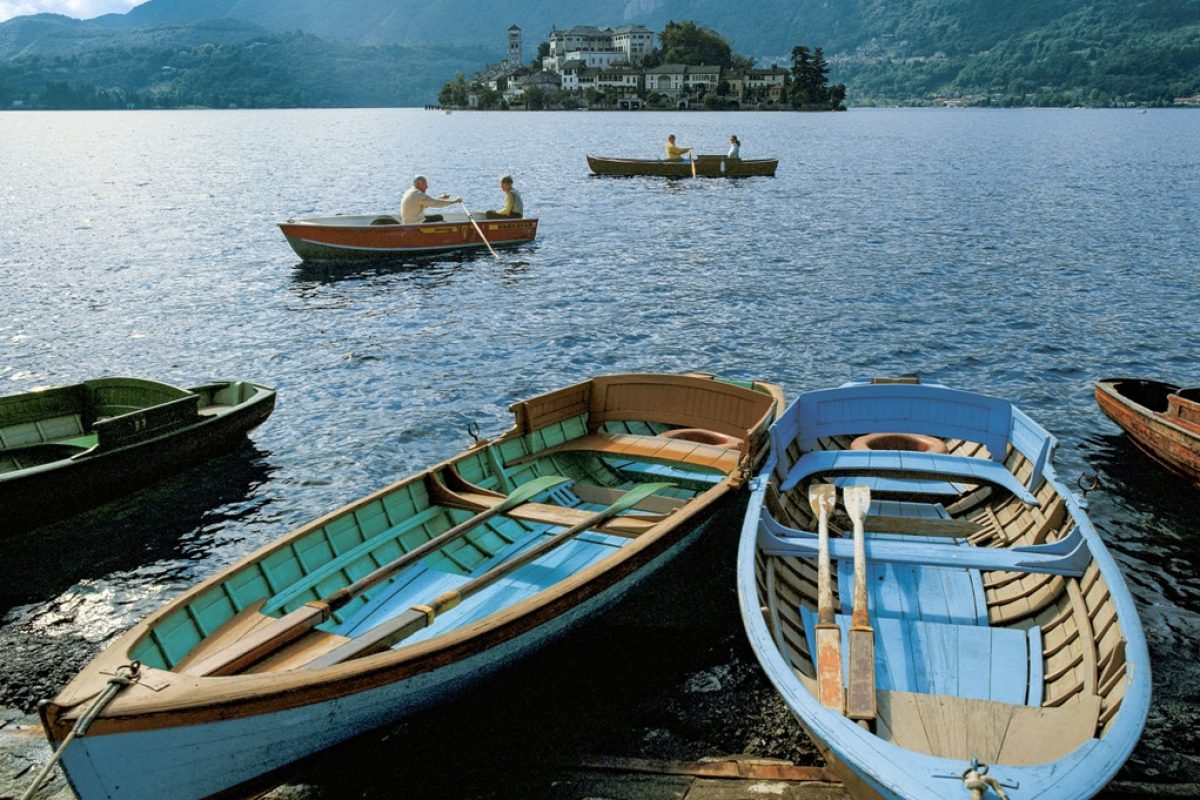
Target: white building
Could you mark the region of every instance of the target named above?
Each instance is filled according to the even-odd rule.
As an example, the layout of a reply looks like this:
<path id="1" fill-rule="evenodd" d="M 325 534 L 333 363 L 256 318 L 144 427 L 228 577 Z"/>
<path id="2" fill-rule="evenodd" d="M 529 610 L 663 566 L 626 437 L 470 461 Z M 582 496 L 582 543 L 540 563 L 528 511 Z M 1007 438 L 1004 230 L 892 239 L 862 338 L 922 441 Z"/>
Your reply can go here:
<path id="1" fill-rule="evenodd" d="M 591 67 L 608 67 L 623 61 L 631 65 L 639 65 L 653 48 L 654 33 L 640 26 L 626 26 L 615 29 L 590 26 L 577 26 L 567 30 L 552 29 L 550 33 L 550 53 L 543 61 L 543 68 L 559 71 L 568 60 L 582 60 Z"/>

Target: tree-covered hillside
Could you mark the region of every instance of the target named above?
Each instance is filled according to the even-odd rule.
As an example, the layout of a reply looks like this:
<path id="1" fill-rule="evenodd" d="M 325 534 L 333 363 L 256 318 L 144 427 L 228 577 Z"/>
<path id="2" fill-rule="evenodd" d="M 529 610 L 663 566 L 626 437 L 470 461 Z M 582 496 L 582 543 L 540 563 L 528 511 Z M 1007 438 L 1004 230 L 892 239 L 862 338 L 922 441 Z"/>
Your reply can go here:
<path id="1" fill-rule="evenodd" d="M 117 46 L 69 55 L 26 56 L 0 63 L 0 107 L 12 107 L 15 102 L 25 107 L 72 108 L 229 107 L 413 106 L 433 101 L 442 76 L 466 63 L 483 63 L 486 55 L 477 48 L 430 49 L 399 46 L 364 47 L 328 42 L 305 33 L 263 36 L 239 43 L 186 46 Z"/>
<path id="2" fill-rule="evenodd" d="M 915 103 L 961 100 L 976 103 L 1063 104 L 1164 103 L 1200 92 L 1200 0 L 756 0 L 736 4 L 707 0 L 530 0 L 504 4 L 471 0 L 178 0 L 151 0 L 122 15 L 109 15 L 87 22 L 64 19 L 31 27 L 21 18 L 0 24 L 0 62 L 14 58 L 78 53 L 104 48 L 104 36 L 149 35 L 196 47 L 197 23 L 214 25 L 211 42 L 226 45 L 249 41 L 257 27 L 278 34 L 302 31 L 342 46 L 420 45 L 433 55 L 457 46 L 473 46 L 482 57 L 428 72 L 430 88 L 458 70 L 469 73 L 503 53 L 507 27 L 515 23 L 524 29 L 527 61 L 553 26 L 641 24 L 660 31 L 669 20 L 690 19 L 725 36 L 737 52 L 759 58 L 761 64 L 784 63 L 797 40 L 822 47 L 830 63 L 830 80 L 848 85 L 848 102 Z M 126 40 L 114 40 L 113 47 L 131 47 Z M 413 64 L 408 74 L 415 77 L 421 68 Z M 432 102 L 435 89 L 421 99 Z"/>

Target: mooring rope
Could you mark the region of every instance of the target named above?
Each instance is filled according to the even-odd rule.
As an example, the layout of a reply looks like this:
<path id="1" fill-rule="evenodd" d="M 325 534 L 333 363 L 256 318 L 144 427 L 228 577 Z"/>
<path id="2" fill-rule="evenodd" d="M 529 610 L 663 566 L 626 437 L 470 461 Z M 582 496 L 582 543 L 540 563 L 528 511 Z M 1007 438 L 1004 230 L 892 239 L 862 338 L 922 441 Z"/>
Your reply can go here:
<path id="1" fill-rule="evenodd" d="M 108 680 L 108 685 L 76 723 L 69 734 L 65 737 L 50 759 L 40 770 L 31 786 L 21 796 L 20 800 L 29 800 L 41 787 L 52 769 L 60 759 L 68 746 L 75 738 L 84 736 L 88 728 L 99 714 L 116 696 L 124 688 L 137 682 L 141 662 L 134 662 L 118 667 L 115 675 Z"/>
<path id="2" fill-rule="evenodd" d="M 970 791 L 972 800 L 983 800 L 988 788 L 993 789 L 1000 800 L 1008 800 L 1008 797 L 1000 783 L 996 778 L 987 775 L 988 766 L 973 759 L 971 765 L 962 773 L 962 778 L 965 788 Z"/>

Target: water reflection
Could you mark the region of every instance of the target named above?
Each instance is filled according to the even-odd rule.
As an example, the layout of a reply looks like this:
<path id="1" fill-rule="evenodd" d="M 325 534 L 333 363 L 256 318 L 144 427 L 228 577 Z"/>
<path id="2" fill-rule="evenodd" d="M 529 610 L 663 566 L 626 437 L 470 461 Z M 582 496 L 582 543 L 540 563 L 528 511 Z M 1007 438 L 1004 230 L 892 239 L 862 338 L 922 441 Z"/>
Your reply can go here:
<path id="1" fill-rule="evenodd" d="M 115 572 L 137 570 L 139 566 L 175 561 L 193 562 L 207 558 L 213 546 L 212 531 L 254 515 L 266 501 L 257 490 L 273 476 L 268 453 L 248 441 L 236 451 L 208 461 L 123 498 L 36 530 L 5 545 L 5 557 L 0 560 L 0 612 L 22 603 L 55 596 L 78 582 L 101 578 Z"/>

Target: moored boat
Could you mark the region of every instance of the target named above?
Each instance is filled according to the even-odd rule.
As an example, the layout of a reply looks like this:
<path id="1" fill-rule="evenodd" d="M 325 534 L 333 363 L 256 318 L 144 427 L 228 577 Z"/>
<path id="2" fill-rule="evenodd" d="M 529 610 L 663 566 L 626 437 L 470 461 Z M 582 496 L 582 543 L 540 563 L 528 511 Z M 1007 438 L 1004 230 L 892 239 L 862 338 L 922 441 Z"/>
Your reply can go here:
<path id="1" fill-rule="evenodd" d="M 615 176 L 650 176 L 680 178 L 693 178 L 693 162 L 689 160 L 670 161 L 666 160 L 612 158 L 587 155 L 590 170 L 596 175 Z M 697 155 L 694 161 L 694 176 L 699 177 L 731 177 L 774 176 L 778 165 L 778 159 L 751 159 L 729 158 L 719 155 Z"/>
<path id="2" fill-rule="evenodd" d="M 138 661 L 136 682 L 121 690 L 85 731 L 62 749 L 65 773 L 80 798 L 197 798 L 250 789 L 282 765 L 448 697 L 559 636 L 612 604 L 686 548 L 765 456 L 767 426 L 782 407 L 781 392 L 771 384 L 735 384 L 707 376 L 636 374 L 599 377 L 512 405 L 516 424 L 505 433 L 300 528 L 177 597 L 110 645 L 41 711 L 49 738 L 62 744 L 116 672 L 129 673 Z"/>
<path id="3" fill-rule="evenodd" d="M 0 508 L 6 533 L 45 523 L 137 489 L 176 471 L 234 447 L 251 428 L 261 424 L 273 410 L 276 393 L 271 388 L 244 381 L 217 382 L 187 389 L 138 378 L 108 377 L 0 398 Z"/>
<path id="4" fill-rule="evenodd" d="M 743 620 L 754 651 L 775 688 L 855 797 L 929 800 L 953 797 L 1090 798 L 1101 790 L 1131 754 L 1145 723 L 1151 688 L 1147 650 L 1137 611 L 1122 577 L 1078 501 L 1057 478 L 1051 462 L 1056 440 L 1018 408 L 1001 399 L 929 384 L 860 383 L 801 395 L 771 428 L 772 456 L 754 482 L 738 556 L 738 588 Z"/>
<path id="5" fill-rule="evenodd" d="M 536 237 L 538 218 L 488 219 L 476 218 L 474 222 L 465 213 L 445 212 L 440 221 L 403 224 L 391 215 L 344 215 L 289 220 L 277 224 L 295 252 L 305 261 L 339 261 L 392 258 L 417 258 L 487 249 L 489 244 L 493 248 L 512 247 L 533 242 Z"/>
<path id="6" fill-rule="evenodd" d="M 1173 384 L 1145 379 L 1115 378 L 1098 381 L 1095 386 L 1095 398 L 1102 412 L 1125 431 L 1137 447 L 1168 469 L 1200 485 L 1200 388 L 1182 388 Z"/>

